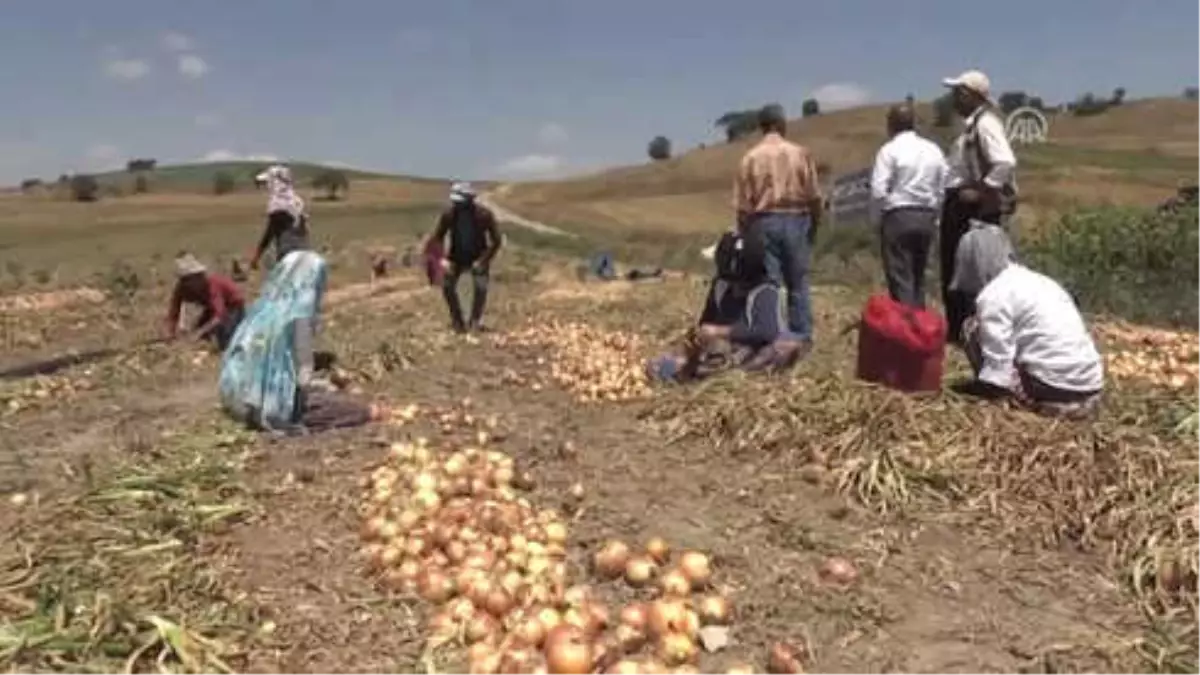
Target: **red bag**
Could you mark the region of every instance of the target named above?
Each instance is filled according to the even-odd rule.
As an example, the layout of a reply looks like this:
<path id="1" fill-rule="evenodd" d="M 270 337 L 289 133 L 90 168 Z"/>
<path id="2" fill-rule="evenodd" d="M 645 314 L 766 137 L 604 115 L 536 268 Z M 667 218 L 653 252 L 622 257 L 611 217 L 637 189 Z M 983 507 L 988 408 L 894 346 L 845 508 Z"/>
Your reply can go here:
<path id="1" fill-rule="evenodd" d="M 943 373 L 947 328 L 946 321 L 939 313 L 898 303 L 886 294 L 876 294 L 869 299 L 862 312 L 858 345 L 857 378 L 908 392 L 940 390 Z"/>
<path id="2" fill-rule="evenodd" d="M 426 247 L 423 252 L 426 274 L 430 285 L 440 285 L 444 277 L 445 271 L 442 265 L 442 261 L 444 257 L 444 251 L 441 242 L 431 241 Z"/>

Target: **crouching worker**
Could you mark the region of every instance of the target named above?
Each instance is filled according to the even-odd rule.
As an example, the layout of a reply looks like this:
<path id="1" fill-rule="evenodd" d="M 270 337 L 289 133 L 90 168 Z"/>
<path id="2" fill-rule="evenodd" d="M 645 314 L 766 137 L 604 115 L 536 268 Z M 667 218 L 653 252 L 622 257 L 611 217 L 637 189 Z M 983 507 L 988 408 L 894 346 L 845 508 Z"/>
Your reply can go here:
<path id="1" fill-rule="evenodd" d="M 219 383 L 222 407 L 233 417 L 255 429 L 295 433 L 358 426 L 379 419 L 382 412 L 365 402 L 338 392 L 314 378 L 314 343 L 327 277 L 327 267 L 323 258 L 312 251 L 297 251 L 286 256 L 272 268 L 259 297 L 251 307 L 224 355 Z"/>
<path id="2" fill-rule="evenodd" d="M 761 237 L 730 232 L 723 236 L 715 252 L 717 274 L 711 285 L 699 323 L 690 331 L 682 354 L 671 354 L 652 359 L 647 365 L 647 374 L 650 380 L 684 382 L 702 379 L 724 369 L 737 368 L 748 371 L 773 371 L 791 367 L 802 357 L 806 343 L 787 331 L 781 290 L 766 278 Z"/>
<path id="3" fill-rule="evenodd" d="M 1013 261 L 1013 249 L 1003 229 L 994 225 L 975 225 L 962 239 L 957 250 L 951 289 L 975 298 L 976 313 L 964 323 L 964 348 L 975 373 L 975 380 L 964 387 L 967 393 L 992 398 L 1011 398 L 1042 414 L 1072 418 L 1090 417 L 1097 410 L 1103 385 L 1103 363 L 1081 315 L 1070 294 L 1056 281 Z"/>
<path id="4" fill-rule="evenodd" d="M 181 253 L 175 260 L 177 281 L 171 296 L 165 329 L 167 338 L 173 340 L 177 338 L 182 305 L 186 303 L 200 307 L 202 311 L 195 324 L 185 337 L 211 341 L 219 350 L 224 351 L 244 316 L 244 301 L 240 290 L 233 280 L 220 274 L 212 273 L 190 253 Z"/>

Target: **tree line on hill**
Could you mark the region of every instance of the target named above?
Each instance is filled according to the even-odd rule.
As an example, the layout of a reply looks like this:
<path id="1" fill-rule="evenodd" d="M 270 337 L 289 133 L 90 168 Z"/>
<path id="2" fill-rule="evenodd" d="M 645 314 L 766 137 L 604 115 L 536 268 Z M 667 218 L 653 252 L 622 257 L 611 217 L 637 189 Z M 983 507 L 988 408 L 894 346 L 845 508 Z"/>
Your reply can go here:
<path id="1" fill-rule="evenodd" d="M 72 200 L 80 202 L 95 202 L 105 193 L 121 195 L 122 190 L 115 185 L 104 186 L 92 174 L 61 174 L 55 183 L 49 184 L 39 178 L 33 177 L 22 180 L 20 186 L 21 192 L 30 193 L 49 188 L 55 189 L 69 195 Z M 349 193 L 350 179 L 346 172 L 335 168 L 326 168 L 316 173 L 310 183 L 311 187 L 322 192 L 321 198 L 330 201 L 342 199 Z M 133 178 L 127 191 L 137 194 L 151 192 L 152 177 L 157 166 L 157 160 L 152 158 L 138 158 L 127 160 L 125 173 Z M 266 167 L 258 167 L 242 178 L 233 172 L 224 169 L 216 171 L 211 178 L 211 189 L 213 194 L 219 196 L 236 192 L 242 183 L 253 184 L 252 176 L 262 171 Z"/>
<path id="2" fill-rule="evenodd" d="M 1107 97 L 1088 92 L 1079 95 L 1073 101 L 1054 106 L 1047 106 L 1042 97 L 1019 90 L 1002 92 L 996 99 L 997 106 L 1003 113 L 1008 114 L 1022 107 L 1028 107 L 1044 112 L 1062 112 L 1082 117 L 1102 114 L 1112 108 L 1123 104 L 1126 97 L 1126 88 L 1118 87 Z M 758 130 L 758 114 L 760 107 L 725 112 L 715 120 L 714 127 L 720 130 L 728 143 L 754 135 Z M 947 92 L 933 101 L 933 127 L 945 129 L 953 126 L 955 117 L 951 94 Z M 671 158 L 671 141 L 666 137 L 660 135 L 651 140 L 647 147 L 647 155 L 654 161 L 664 161 Z M 804 101 L 801 106 L 801 116 L 805 118 L 821 115 L 820 101 L 811 98 Z M 1192 101 L 1200 99 L 1200 88 L 1188 87 L 1183 90 L 1182 97 Z M 915 101 L 911 94 L 905 98 L 910 105 Z"/>

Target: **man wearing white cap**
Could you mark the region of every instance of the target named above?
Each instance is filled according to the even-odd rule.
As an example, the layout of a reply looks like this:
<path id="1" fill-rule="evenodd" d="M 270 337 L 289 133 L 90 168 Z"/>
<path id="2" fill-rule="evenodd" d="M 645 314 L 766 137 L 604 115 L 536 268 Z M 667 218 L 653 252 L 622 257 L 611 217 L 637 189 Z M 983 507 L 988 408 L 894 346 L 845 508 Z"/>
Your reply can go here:
<path id="1" fill-rule="evenodd" d="M 454 330 L 461 333 L 470 329 L 479 331 L 487 299 L 491 262 L 501 247 L 502 241 L 494 214 L 476 201 L 474 191 L 468 183 L 459 182 L 452 184 L 450 196 L 451 205 L 440 217 L 434 232 L 422 243 L 422 249 L 427 250 L 431 241 L 442 245 L 449 234 L 448 255 L 442 260 L 446 272 L 443 278 L 443 294 L 450 312 Z M 457 287 L 460 276 L 467 271 L 471 273 L 473 284 L 472 304 L 469 322 L 464 319 Z"/>
<path id="2" fill-rule="evenodd" d="M 951 289 L 958 243 L 970 227 L 970 220 L 976 220 L 1006 226 L 1016 207 L 1017 192 L 1015 179 L 1016 159 L 1006 134 L 1005 126 L 990 97 L 990 82 L 985 74 L 977 70 L 969 70 L 956 77 L 944 79 L 942 84 L 951 89 L 954 109 L 965 120 L 963 133 L 955 140 L 948 157 L 950 172 L 940 223 L 940 272 L 949 339 L 961 345 L 963 323 L 973 312 L 972 301 L 968 296 Z"/>

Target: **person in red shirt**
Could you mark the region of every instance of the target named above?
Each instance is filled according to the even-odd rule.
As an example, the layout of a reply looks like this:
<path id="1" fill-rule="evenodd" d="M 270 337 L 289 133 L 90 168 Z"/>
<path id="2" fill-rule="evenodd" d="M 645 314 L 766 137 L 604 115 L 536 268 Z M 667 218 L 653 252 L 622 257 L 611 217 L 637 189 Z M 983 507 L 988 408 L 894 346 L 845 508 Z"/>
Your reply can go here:
<path id="1" fill-rule="evenodd" d="M 175 261 L 177 281 L 171 297 L 166 324 L 166 336 L 172 340 L 178 338 L 178 328 L 181 309 L 184 303 L 201 306 L 202 313 L 186 337 L 202 340 L 210 340 L 223 352 L 227 346 L 244 315 L 244 300 L 240 290 L 234 281 L 222 275 L 208 272 L 204 265 L 190 253 L 181 253 Z"/>

